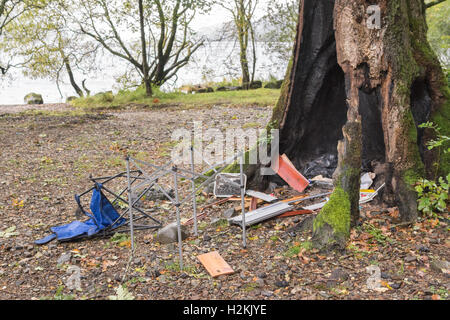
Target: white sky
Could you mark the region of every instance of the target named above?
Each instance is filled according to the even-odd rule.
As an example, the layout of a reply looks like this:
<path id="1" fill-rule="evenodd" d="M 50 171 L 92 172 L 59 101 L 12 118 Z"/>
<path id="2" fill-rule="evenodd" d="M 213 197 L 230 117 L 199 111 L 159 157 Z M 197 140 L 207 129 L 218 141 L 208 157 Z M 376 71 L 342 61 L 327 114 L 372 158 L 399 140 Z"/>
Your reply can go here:
<path id="1" fill-rule="evenodd" d="M 193 29 L 198 30 L 207 27 L 216 27 L 227 21 L 231 20 L 231 14 L 227 10 L 220 6 L 216 5 L 211 9 L 210 14 L 204 15 L 197 15 L 197 16 L 192 23 Z M 264 13 L 268 3 L 279 2 L 279 0 L 259 0 L 255 14 L 257 18 L 261 17 Z"/>

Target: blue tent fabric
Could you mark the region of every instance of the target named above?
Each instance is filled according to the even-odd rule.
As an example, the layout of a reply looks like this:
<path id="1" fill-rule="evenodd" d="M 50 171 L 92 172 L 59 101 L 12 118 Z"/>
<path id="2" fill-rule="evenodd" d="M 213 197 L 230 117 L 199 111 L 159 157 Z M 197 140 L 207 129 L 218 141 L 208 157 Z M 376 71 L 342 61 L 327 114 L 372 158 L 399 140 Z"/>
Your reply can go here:
<path id="1" fill-rule="evenodd" d="M 44 244 L 56 239 L 59 241 L 67 241 L 75 238 L 78 239 L 81 237 L 90 237 L 109 227 L 116 228 L 122 225 L 126 222 L 126 219 L 120 217 L 120 216 L 107 198 L 101 191 L 102 185 L 97 183 L 93 191 L 90 206 L 92 216 L 84 211 L 83 212 L 91 218 L 84 222 L 77 221 L 64 225 L 50 228 L 53 233 L 39 240 L 35 241 L 36 244 Z"/>

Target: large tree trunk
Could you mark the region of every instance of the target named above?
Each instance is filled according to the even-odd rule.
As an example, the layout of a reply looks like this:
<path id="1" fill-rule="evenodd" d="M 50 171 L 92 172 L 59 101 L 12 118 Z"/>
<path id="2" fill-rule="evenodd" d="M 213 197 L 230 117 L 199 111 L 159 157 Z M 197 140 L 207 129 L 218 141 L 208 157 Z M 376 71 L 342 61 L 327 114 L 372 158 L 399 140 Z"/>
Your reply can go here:
<path id="1" fill-rule="evenodd" d="M 298 30 L 294 52 L 278 104 L 275 108 L 270 126 L 280 129 L 280 153 L 286 153 L 297 168 L 309 177 L 319 174 L 329 176 L 333 175 L 335 188 L 329 202 L 315 219 L 313 237 L 314 243 L 319 247 L 342 246 L 349 234 L 350 228 L 359 218 L 359 204 L 360 172 L 383 168 L 386 185 L 383 199 L 391 205 L 398 205 L 403 221 L 414 221 L 418 216 L 416 196 L 411 184 L 420 176 L 431 174 L 436 158 L 436 154 L 426 151 L 425 144 L 432 137 L 430 133 L 417 128 L 419 124 L 431 120 L 448 132 L 449 124 L 448 89 L 439 63 L 426 39 L 425 5 L 422 0 L 379 0 L 378 4 L 381 11 L 381 26 L 374 29 L 368 27 L 367 0 L 303 0 L 300 8 Z M 262 177 L 254 167 L 250 172 L 253 183 L 263 187 L 269 181 L 278 177 Z M 441 159 L 442 172 L 448 172 L 448 158 Z"/>
<path id="2" fill-rule="evenodd" d="M 139 10 L 140 32 L 141 39 L 142 59 L 142 64 L 143 82 L 145 86 L 146 94 L 148 96 L 152 96 L 153 92 L 152 91 L 151 83 L 149 77 L 149 70 L 147 52 L 147 46 L 145 37 L 144 12 L 143 5 L 143 1 L 139 0 L 139 5 L 138 3 Z"/>

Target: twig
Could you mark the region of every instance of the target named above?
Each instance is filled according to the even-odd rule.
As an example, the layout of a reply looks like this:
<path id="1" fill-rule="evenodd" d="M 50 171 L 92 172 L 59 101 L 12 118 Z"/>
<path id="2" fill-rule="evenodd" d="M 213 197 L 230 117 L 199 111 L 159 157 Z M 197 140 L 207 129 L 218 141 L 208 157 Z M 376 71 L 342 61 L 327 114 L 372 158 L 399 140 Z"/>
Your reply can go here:
<path id="1" fill-rule="evenodd" d="M 404 222 L 397 224 L 391 226 L 391 228 L 393 227 L 406 226 L 410 225 L 414 223 L 413 221 L 408 221 L 410 222 Z"/>
<path id="2" fill-rule="evenodd" d="M 130 249 L 131 254 L 130 255 L 129 259 L 127 263 L 127 265 L 125 269 L 124 275 L 123 276 L 121 282 L 122 283 L 124 282 L 128 273 L 129 268 L 132 262 L 134 255 L 134 251 L 133 251 Z"/>

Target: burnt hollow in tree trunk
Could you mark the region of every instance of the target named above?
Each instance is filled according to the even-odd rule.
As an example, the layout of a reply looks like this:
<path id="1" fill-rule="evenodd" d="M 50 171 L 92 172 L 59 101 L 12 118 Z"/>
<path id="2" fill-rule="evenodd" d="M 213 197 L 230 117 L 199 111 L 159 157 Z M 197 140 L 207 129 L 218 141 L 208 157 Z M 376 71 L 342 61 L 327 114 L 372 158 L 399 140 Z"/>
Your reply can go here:
<path id="1" fill-rule="evenodd" d="M 418 127 L 422 122 L 433 121 L 442 127 L 448 133 L 449 116 L 448 93 L 442 70 L 426 39 L 425 5 L 422 0 L 375 1 L 353 0 L 304 0 L 301 4 L 296 42 L 278 103 L 269 126 L 280 130 L 279 154 L 286 153 L 297 169 L 309 178 L 321 174 L 335 179 L 335 193 L 315 226 L 321 242 L 326 243 L 330 237 L 322 237 L 336 228 L 332 212 L 347 212 L 348 217 L 342 219 L 348 226 L 340 229 L 349 231 L 350 223 L 355 223 L 359 214 L 359 176 L 362 171 L 378 171 L 386 184 L 383 200 L 399 207 L 403 220 L 414 220 L 417 216 L 416 196 L 411 185 L 418 177 L 431 174 L 435 163 L 442 160 L 444 168 L 448 159 L 437 159 L 435 152 L 429 152 L 426 148 L 426 142 L 433 138 L 431 133 Z M 256 166 L 249 166 L 249 184 L 264 189 L 270 181 L 281 182 L 278 176 L 260 176 Z M 368 28 L 367 6 L 377 4 L 381 14 L 381 25 L 377 28 Z"/>

